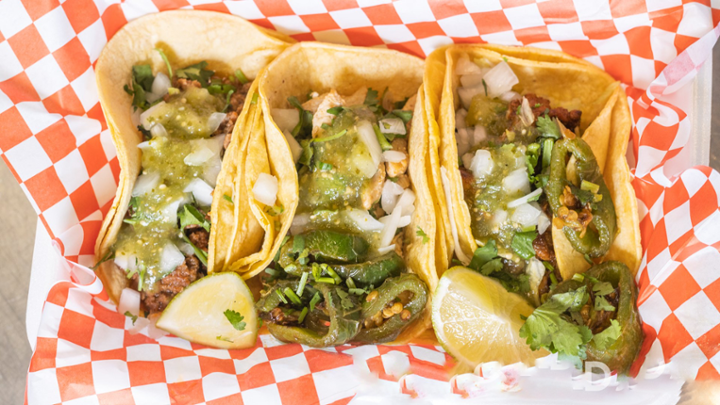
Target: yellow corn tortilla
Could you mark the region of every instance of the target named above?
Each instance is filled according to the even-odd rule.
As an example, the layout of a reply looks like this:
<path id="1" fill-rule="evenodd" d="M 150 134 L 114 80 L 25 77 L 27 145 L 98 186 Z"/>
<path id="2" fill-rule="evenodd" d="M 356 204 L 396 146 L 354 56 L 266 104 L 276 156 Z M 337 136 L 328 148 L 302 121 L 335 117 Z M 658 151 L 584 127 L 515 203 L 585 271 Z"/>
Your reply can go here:
<path id="1" fill-rule="evenodd" d="M 484 58 L 494 65 L 505 59 L 520 81 L 512 89 L 521 94 L 533 93 L 549 100 L 552 106 L 582 111 L 580 133 L 594 152 L 615 205 L 619 230 L 611 249 L 602 260 L 621 260 L 635 273 L 640 265 L 641 253 L 637 204 L 625 155 L 631 127 L 629 111 L 625 94 L 618 82 L 602 70 L 587 62 L 557 51 L 525 47 L 513 47 L 494 45 L 453 45 L 436 50 L 428 57 L 425 73 L 425 115 L 430 119 L 437 118 L 438 128 L 428 127 L 430 161 L 438 154 L 439 166 L 430 169 L 435 207 L 439 207 L 438 229 L 452 230 L 453 225 L 457 230 L 457 242 L 452 234 L 438 234 L 436 239 L 446 241 L 445 257 L 452 258 L 453 254 L 467 265 L 477 246 L 471 231 L 471 217 L 463 195 L 462 181 L 458 167 L 458 156 L 455 135 L 455 113 L 459 100 L 457 92 L 459 78 L 455 73 L 455 65 L 461 56 L 466 55 L 472 60 Z M 552 226 L 553 242 L 560 272 L 564 279 L 571 278 L 573 274 L 587 270 L 590 266 L 581 255 L 572 248 L 562 231 Z M 438 272 L 444 271 L 440 260 L 436 260 Z"/>
<path id="2" fill-rule="evenodd" d="M 417 274 L 428 286 L 428 310 L 412 325 L 405 329 L 395 343 L 408 342 L 430 327 L 430 296 L 438 281 L 434 266 L 435 260 L 435 211 L 427 178 L 429 168 L 426 156 L 427 147 L 426 127 L 429 123 L 423 113 L 424 94 L 421 90 L 423 63 L 419 58 L 389 50 L 365 48 L 307 42 L 290 47 L 264 70 L 258 78 L 259 96 L 258 103 L 262 109 L 264 125 L 255 127 L 247 137 L 251 139 L 258 138 L 267 145 L 267 154 L 252 155 L 248 153 L 247 162 L 269 158 L 269 174 L 276 176 L 279 183 L 278 201 L 284 206 L 284 213 L 273 218 L 274 232 L 265 232 L 263 246 L 272 245 L 259 263 L 234 269 L 247 278 L 253 276 L 266 267 L 279 249 L 285 236 L 288 232 L 299 201 L 298 175 L 287 140 L 274 121 L 271 114 L 272 108 L 287 108 L 287 97 L 307 94 L 310 89 L 322 94 L 334 89 L 340 94 L 349 95 L 361 88 L 386 89 L 396 100 L 418 95 L 408 140 L 409 165 L 408 170 L 412 188 L 416 195 L 415 210 L 410 223 L 405 229 L 404 259 L 409 270 Z M 423 238 L 416 234 L 419 226 L 431 239 L 424 243 Z M 254 210 L 260 223 L 262 210 Z M 256 168 L 264 167 L 261 162 L 257 162 Z M 249 176 L 250 187 L 255 179 Z"/>
<path id="3" fill-rule="evenodd" d="M 131 66 L 142 63 L 150 64 L 154 73 L 161 71 L 167 73 L 165 63 L 156 49 L 162 49 L 173 66 L 185 66 L 202 61 L 208 61 L 208 67 L 222 74 L 231 74 L 240 68 L 249 79 L 255 78 L 264 67 L 294 41 L 288 37 L 256 26 L 238 17 L 209 11 L 178 10 L 147 15 L 129 23 L 119 30 L 103 49 L 95 68 L 99 99 L 116 148 L 121 171 L 117 192 L 110 209 L 104 220 L 96 242 L 95 251 L 97 260 L 105 257 L 118 235 L 141 164 L 141 153 L 137 146 L 143 139 L 131 119 L 131 98 L 123 91 L 123 85 L 131 82 Z M 226 194 L 233 197 L 233 201 L 240 201 L 235 191 L 235 181 L 244 169 L 238 165 L 237 158 L 241 157 L 242 135 L 250 103 L 246 103 L 233 131 L 233 137 L 224 157 L 222 167 L 213 196 L 211 232 L 208 251 L 210 272 L 227 266 L 228 257 L 234 257 L 225 247 L 233 237 L 229 231 L 236 228 L 235 223 L 241 222 L 231 204 L 221 197 Z M 101 279 L 111 299 L 117 302 L 121 292 L 128 284 L 124 270 L 120 269 L 110 260 L 100 265 L 96 272 Z"/>

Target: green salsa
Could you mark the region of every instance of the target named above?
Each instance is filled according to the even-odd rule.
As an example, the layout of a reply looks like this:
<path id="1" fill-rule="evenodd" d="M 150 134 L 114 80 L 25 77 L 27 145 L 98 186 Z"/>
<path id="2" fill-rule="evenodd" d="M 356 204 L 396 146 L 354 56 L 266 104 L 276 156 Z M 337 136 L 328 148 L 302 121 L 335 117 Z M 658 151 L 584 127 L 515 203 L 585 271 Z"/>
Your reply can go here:
<path id="1" fill-rule="evenodd" d="M 163 251 L 169 243 L 188 250 L 181 231 L 178 227 L 177 212 L 181 205 L 193 201 L 192 194 L 185 191 L 190 183 L 199 178 L 213 186 L 218 170 L 209 163 L 219 160 L 222 139 L 218 140 L 210 138 L 214 129 L 208 121 L 211 115 L 222 110 L 225 104 L 219 97 L 212 95 L 204 88 L 189 86 L 185 90 L 168 98 L 168 102 L 161 102 L 147 110 L 146 125 L 162 125 L 165 131 L 140 145 L 142 149 L 142 171 L 136 182 L 129 210 L 130 218 L 126 218 L 112 248 L 116 256 L 127 260 L 128 279 L 137 271 L 140 281 L 139 290 L 151 291 L 156 283 L 173 269 L 162 269 Z M 187 164 L 186 158 L 203 147 L 214 152 L 213 158 L 202 164 Z"/>

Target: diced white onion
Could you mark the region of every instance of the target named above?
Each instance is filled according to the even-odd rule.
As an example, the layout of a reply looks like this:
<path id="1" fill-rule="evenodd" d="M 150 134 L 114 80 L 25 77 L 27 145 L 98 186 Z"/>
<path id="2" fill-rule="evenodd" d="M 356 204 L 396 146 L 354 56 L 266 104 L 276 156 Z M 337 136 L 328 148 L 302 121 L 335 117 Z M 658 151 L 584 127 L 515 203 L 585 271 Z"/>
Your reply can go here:
<path id="1" fill-rule="evenodd" d="M 473 135 L 473 140 L 471 144 L 476 145 L 483 141 L 487 138 L 486 128 L 480 125 L 476 125 L 474 128 Z"/>
<path id="2" fill-rule="evenodd" d="M 541 261 L 534 257 L 529 260 L 525 270 L 527 275 L 528 275 L 530 287 L 531 292 L 537 293 L 540 284 L 545 274 L 545 268 Z"/>
<path id="3" fill-rule="evenodd" d="M 491 223 L 494 225 L 501 226 L 507 221 L 508 215 L 507 211 L 500 209 L 498 209 L 493 213 Z"/>
<path id="4" fill-rule="evenodd" d="M 195 252 L 191 244 L 185 242 L 181 242 L 178 246 L 179 250 L 185 255 L 190 256 L 196 253 Z"/>
<path id="5" fill-rule="evenodd" d="M 539 234 L 544 234 L 546 230 L 547 230 L 551 223 L 550 219 L 547 216 L 544 212 L 538 217 L 538 230 Z"/>
<path id="6" fill-rule="evenodd" d="M 133 323 L 131 327 L 128 330 L 128 334 L 133 335 L 138 334 L 139 332 L 147 327 L 151 324 L 151 321 L 146 318 L 142 317 L 138 317 Z"/>
<path id="7" fill-rule="evenodd" d="M 466 128 L 466 120 L 467 112 L 468 111 L 463 108 L 457 110 L 455 118 L 456 123 L 455 121 L 456 128 L 460 129 L 461 128 Z"/>
<path id="8" fill-rule="evenodd" d="M 463 165 L 466 169 L 470 170 L 471 165 L 474 155 L 470 153 L 465 153 L 467 154 L 462 155 L 461 160 L 462 158 Z"/>
<path id="9" fill-rule="evenodd" d="M 395 163 L 400 162 L 406 159 L 407 157 L 408 156 L 404 153 L 400 151 L 390 150 L 383 152 L 383 157 L 385 162 Z"/>
<path id="10" fill-rule="evenodd" d="M 217 178 L 221 170 L 222 166 L 222 161 L 219 156 L 215 156 L 208 161 L 203 169 L 202 177 L 210 186 L 214 188 L 217 182 Z"/>
<path id="11" fill-rule="evenodd" d="M 407 226 L 409 225 L 411 221 L 411 215 L 401 216 L 398 226 L 398 228 L 402 228 Z"/>
<path id="12" fill-rule="evenodd" d="M 381 206 L 385 213 L 390 214 L 396 205 L 400 195 L 402 194 L 404 189 L 398 184 L 390 180 L 386 180 L 383 186 L 381 197 Z"/>
<path id="13" fill-rule="evenodd" d="M 278 186 L 278 181 L 275 176 L 265 173 L 260 173 L 253 187 L 253 195 L 256 200 L 268 206 L 274 206 L 277 198 Z"/>
<path id="14" fill-rule="evenodd" d="M 196 178 L 189 183 L 184 190 L 184 192 L 191 192 L 197 202 L 203 206 L 210 206 L 212 203 L 212 196 L 213 188 L 202 179 Z"/>
<path id="15" fill-rule="evenodd" d="M 464 128 L 458 128 L 456 135 L 456 139 L 458 151 L 458 156 L 461 156 L 465 154 L 469 151 L 471 145 L 467 128 L 463 127 Z"/>
<path id="16" fill-rule="evenodd" d="M 478 85 L 482 86 L 483 74 L 481 73 L 474 74 L 467 74 L 460 77 L 460 81 L 463 87 L 467 88 L 470 87 L 478 86 Z"/>
<path id="17" fill-rule="evenodd" d="M 225 139 L 227 135 L 218 135 L 204 140 L 206 144 L 213 152 L 215 154 L 219 156 L 221 152 L 224 145 Z"/>
<path id="18" fill-rule="evenodd" d="M 405 124 L 402 119 L 398 118 L 386 118 L 378 121 L 378 125 L 381 132 L 385 134 L 393 134 L 406 135 L 406 129 Z"/>
<path id="19" fill-rule="evenodd" d="M 137 145 L 139 149 L 140 149 L 144 152 L 147 149 L 152 147 L 150 143 L 150 141 L 144 141 Z"/>
<path id="20" fill-rule="evenodd" d="M 299 111 L 294 108 L 290 109 L 272 109 L 271 112 L 272 118 L 275 123 L 282 132 L 289 131 L 295 128 L 299 121 Z"/>
<path id="21" fill-rule="evenodd" d="M 384 217 L 379 220 L 384 224 L 384 226 L 380 234 L 379 240 L 380 240 L 379 246 L 380 248 L 389 246 L 393 239 L 398 228 L 402 214 L 402 211 L 400 207 L 396 207 L 391 214 Z"/>
<path id="22" fill-rule="evenodd" d="M 479 178 L 487 175 L 491 174 L 494 166 L 494 163 L 491 154 L 488 150 L 480 149 L 476 151 L 474 156 L 471 162 L 470 169 L 473 173 L 474 176 Z"/>
<path id="23" fill-rule="evenodd" d="M 289 131 L 286 130 L 283 132 L 291 151 L 293 158 L 294 162 L 297 163 L 302 154 L 303 150 L 302 147 Z"/>
<path id="24" fill-rule="evenodd" d="M 482 74 L 482 69 L 475 63 L 470 61 L 468 55 L 462 55 L 458 60 L 455 69 L 455 74 L 460 76 L 464 75 L 475 74 Z"/>
<path id="25" fill-rule="evenodd" d="M 458 87 L 458 94 L 461 100 L 464 107 L 469 108 L 472 100 L 476 95 L 481 94 L 485 94 L 485 90 L 483 85 L 479 85 L 472 87 Z"/>
<path id="26" fill-rule="evenodd" d="M 160 270 L 166 274 L 172 272 L 175 268 L 183 263 L 185 259 L 185 257 L 175 244 L 171 242 L 167 242 L 164 247 L 161 254 L 160 265 Z"/>
<path id="27" fill-rule="evenodd" d="M 517 98 L 521 98 L 520 94 L 517 93 L 513 91 L 509 91 L 500 95 L 499 98 L 503 101 L 507 103 L 508 103 Z"/>
<path id="28" fill-rule="evenodd" d="M 415 193 L 409 188 L 403 190 L 403 192 L 398 200 L 396 205 L 394 209 L 401 208 L 402 216 L 411 215 L 415 209 L 414 204 L 416 197 Z"/>
<path id="29" fill-rule="evenodd" d="M 394 250 L 395 250 L 396 245 L 394 244 L 392 244 L 386 247 L 380 248 L 377 249 L 378 253 L 378 254 L 382 255 L 390 252 Z"/>
<path id="30" fill-rule="evenodd" d="M 147 93 L 146 96 L 147 101 L 151 103 L 163 97 L 168 93 L 168 89 L 171 85 L 171 82 L 167 75 L 161 72 L 159 72 L 155 77 L 152 84 L 151 88 L 151 92 Z"/>
<path id="31" fill-rule="evenodd" d="M 290 234 L 294 235 L 305 232 L 306 227 L 310 220 L 310 213 L 301 213 L 303 214 L 298 214 L 294 216 L 290 229 Z"/>
<path id="32" fill-rule="evenodd" d="M 166 130 L 162 124 L 158 123 L 154 124 L 150 130 L 150 131 L 152 138 L 162 137 L 166 137 L 168 135 Z"/>
<path id="33" fill-rule="evenodd" d="M 191 153 L 185 156 L 184 161 L 185 164 L 191 166 L 200 166 L 204 164 L 212 157 L 216 154 L 211 149 L 206 146 L 202 144 Z"/>
<path id="34" fill-rule="evenodd" d="M 535 119 L 534 114 L 527 98 L 523 97 L 521 105 L 521 113 L 520 117 L 523 124 L 525 127 L 532 125 Z"/>
<path id="35" fill-rule="evenodd" d="M 372 158 L 374 167 L 373 166 L 371 172 L 368 165 L 364 173 L 366 178 L 372 178 L 375 174 L 379 165 L 382 161 L 382 151 L 377 138 L 370 122 L 363 120 L 357 126 L 358 135 L 365 144 Z"/>
<path id="36" fill-rule="evenodd" d="M 528 200 L 541 194 L 543 190 L 542 188 L 539 188 L 524 196 L 512 201 L 507 204 L 507 208 L 514 208 L 519 206 L 527 202 L 528 202 Z"/>
<path id="37" fill-rule="evenodd" d="M 132 272 L 137 269 L 136 260 L 137 260 L 135 255 L 127 255 L 120 253 L 116 253 L 114 261 L 115 264 L 122 269 L 128 272 Z"/>
<path id="38" fill-rule="evenodd" d="M 345 212 L 347 216 L 361 231 L 379 231 L 383 229 L 383 224 L 369 214 L 368 211 L 359 209 L 352 209 Z"/>
<path id="39" fill-rule="evenodd" d="M 149 119 L 153 114 L 155 112 L 159 109 L 165 107 L 165 102 L 163 101 L 151 107 L 145 111 L 141 113 L 140 117 L 140 121 L 142 125 L 146 130 L 150 130 L 154 123 L 149 121 Z"/>
<path id="40" fill-rule="evenodd" d="M 522 167 L 513 171 L 507 176 L 503 180 L 503 187 L 509 194 L 520 192 L 526 194 L 530 192 L 530 187 L 529 180 L 527 176 L 527 171 L 526 167 Z"/>
<path id="41" fill-rule="evenodd" d="M 141 299 L 140 292 L 130 288 L 124 288 L 121 293 L 118 304 L 118 311 L 120 314 L 124 314 L 127 312 L 135 316 L 139 316 L 140 303 Z"/>
<path id="42" fill-rule="evenodd" d="M 161 211 L 164 221 L 171 224 L 177 224 L 177 213 L 179 206 L 183 200 L 179 200 L 170 203 L 163 207 Z"/>
<path id="43" fill-rule="evenodd" d="M 523 227 L 536 226 L 538 223 L 538 219 L 542 211 L 529 204 L 525 203 L 517 207 L 512 214 L 511 220 L 516 223 Z"/>
<path id="44" fill-rule="evenodd" d="M 160 180 L 160 172 L 150 172 L 152 173 L 144 174 L 140 175 L 136 180 L 132 193 L 133 197 L 141 196 L 150 192 L 159 184 Z"/>
<path id="45" fill-rule="evenodd" d="M 208 119 L 207 123 L 208 129 L 210 133 L 214 133 L 226 117 L 227 113 L 216 112 L 212 113 Z"/>
<path id="46" fill-rule="evenodd" d="M 508 63 L 504 61 L 502 61 L 496 65 L 485 74 L 484 78 L 488 91 L 488 95 L 491 99 L 504 93 L 512 90 L 513 86 L 519 83 L 519 80 Z"/>
<path id="47" fill-rule="evenodd" d="M 445 167 L 441 167 L 441 179 L 448 209 L 448 214 L 450 219 L 451 231 L 454 242 L 454 250 L 457 257 L 464 265 L 468 265 L 470 262 L 470 258 L 463 252 L 459 242 L 457 227 L 455 220 L 450 187 L 450 181 L 447 175 L 447 171 Z"/>

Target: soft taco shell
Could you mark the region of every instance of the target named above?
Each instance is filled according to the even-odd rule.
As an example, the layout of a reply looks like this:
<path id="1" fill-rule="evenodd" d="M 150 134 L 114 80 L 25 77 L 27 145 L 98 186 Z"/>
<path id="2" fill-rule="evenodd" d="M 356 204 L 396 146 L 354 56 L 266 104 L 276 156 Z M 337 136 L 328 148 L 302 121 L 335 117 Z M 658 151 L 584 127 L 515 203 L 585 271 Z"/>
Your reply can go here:
<path id="1" fill-rule="evenodd" d="M 636 200 L 630 181 L 631 177 L 625 157 L 630 129 L 629 111 L 625 94 L 617 82 L 604 71 L 587 62 L 561 52 L 527 47 L 523 48 L 493 45 L 455 45 L 438 49 L 429 56 L 425 74 L 426 107 L 425 116 L 438 118 L 438 131 L 429 126 L 429 143 L 439 145 L 439 167 L 432 171 L 436 206 L 441 208 L 442 216 L 448 217 L 447 229 L 456 224 L 457 242 L 446 236 L 446 257 L 452 257 L 454 252 L 462 261 L 471 258 L 477 246 L 471 231 L 471 220 L 468 207 L 464 200 L 461 176 L 458 170 L 458 158 L 455 134 L 455 112 L 459 99 L 457 92 L 459 77 L 455 73 L 455 65 L 461 56 L 468 55 L 471 60 L 484 58 L 495 64 L 505 59 L 518 77 L 519 83 L 512 89 L 520 94 L 533 93 L 550 100 L 552 107 L 582 110 L 580 129 L 582 137 L 591 147 L 597 159 L 615 204 L 619 233 L 604 260 L 621 260 L 635 272 L 639 266 L 641 253 Z M 552 227 L 556 257 L 563 278 L 570 278 L 574 273 L 584 271 L 589 267 L 583 256 L 574 251 L 562 232 Z M 447 176 L 447 184 L 443 184 L 442 176 Z M 443 186 L 449 190 L 449 196 L 443 192 Z M 431 158 L 435 151 L 429 150 Z"/>
<path id="2" fill-rule="evenodd" d="M 419 226 L 429 235 L 435 235 L 435 212 L 427 179 L 428 164 L 426 158 L 427 144 L 426 131 L 427 121 L 423 114 L 424 94 L 419 90 L 422 82 L 423 64 L 421 60 L 409 55 L 389 50 L 364 48 L 306 42 L 292 46 L 268 66 L 259 77 L 259 100 L 264 120 L 264 132 L 257 129 L 249 137 L 263 137 L 267 147 L 271 174 L 277 177 L 279 182 L 278 200 L 283 204 L 285 211 L 275 219 L 275 233 L 265 233 L 266 242 L 272 239 L 272 247 L 261 262 L 252 267 L 236 269 L 246 277 L 251 277 L 267 266 L 278 250 L 291 225 L 299 199 L 298 175 L 286 138 L 272 119 L 271 112 L 272 108 L 287 108 L 287 97 L 306 94 L 310 89 L 321 94 L 333 89 L 343 95 L 350 95 L 360 88 L 367 87 L 381 90 L 386 88 L 395 100 L 417 95 L 408 146 L 409 162 L 409 174 L 416 197 L 416 205 L 411 224 L 405 228 L 405 248 L 404 255 L 408 268 L 422 278 L 431 294 L 437 284 L 437 274 L 434 268 L 435 243 L 433 237 L 425 244 L 416 231 Z M 399 337 L 398 342 L 411 340 L 431 325 L 428 311 Z M 248 155 L 248 160 L 256 159 Z"/>
<path id="3" fill-rule="evenodd" d="M 215 12 L 180 10 L 148 15 L 130 22 L 117 32 L 104 48 L 97 62 L 95 70 L 100 102 L 116 148 L 121 172 L 116 196 L 104 220 L 96 242 L 95 251 L 98 261 L 105 256 L 118 235 L 141 164 L 141 153 L 137 146 L 143 138 L 131 121 L 131 98 L 123 91 L 123 85 L 131 82 L 131 67 L 140 63 L 149 63 L 154 72 L 167 72 L 163 59 L 155 49 L 162 49 L 173 66 L 184 66 L 207 60 L 209 68 L 224 74 L 231 74 L 237 69 L 241 69 L 249 79 L 255 78 L 262 68 L 293 42 L 291 38 L 256 26 L 238 17 Z M 210 270 L 224 266 L 226 254 L 217 254 L 218 248 L 225 244 L 225 240 L 213 236 L 219 233 L 225 235 L 237 220 L 230 204 L 221 204 L 223 194 L 234 195 L 232 190 L 238 171 L 235 161 L 242 141 L 240 128 L 244 125 L 249 103 L 246 104 L 233 132 L 233 137 L 224 159 L 221 173 L 218 177 L 212 210 L 212 229 L 209 247 Z M 111 298 L 116 301 L 128 282 L 123 271 L 110 260 L 100 265 L 97 272 Z"/>

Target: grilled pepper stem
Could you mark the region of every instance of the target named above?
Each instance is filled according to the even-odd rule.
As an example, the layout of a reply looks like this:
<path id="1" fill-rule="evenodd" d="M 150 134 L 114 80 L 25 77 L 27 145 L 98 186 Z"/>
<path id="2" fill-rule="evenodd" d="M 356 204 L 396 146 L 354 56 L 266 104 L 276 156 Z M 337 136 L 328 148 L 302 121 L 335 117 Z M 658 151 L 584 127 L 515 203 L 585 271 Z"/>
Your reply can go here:
<path id="1" fill-rule="evenodd" d="M 363 321 L 371 318 L 394 302 L 406 291 L 412 294 L 408 302 L 404 303 L 403 310 L 410 311 L 410 316 L 403 318 L 402 314 L 398 313 L 384 320 L 382 325 L 370 328 L 363 328 L 353 341 L 360 343 L 380 343 L 395 340 L 405 327 L 418 318 L 424 309 L 427 301 L 427 290 L 424 283 L 414 274 L 404 274 L 398 277 L 389 278 L 377 289 L 378 295 L 371 301 L 363 304 L 362 315 Z"/>
<path id="2" fill-rule="evenodd" d="M 615 318 L 621 327 L 621 333 L 617 340 L 607 350 L 599 350 L 592 341 L 588 343 L 586 352 L 588 361 L 598 361 L 607 365 L 610 369 L 622 374 L 626 374 L 630 368 L 640 349 L 644 337 L 636 303 L 638 293 L 631 272 L 624 264 L 616 261 L 610 261 L 594 266 L 585 273 L 584 283 L 571 279 L 560 283 L 550 295 L 560 294 L 577 289 L 586 284 L 591 292 L 593 282 L 592 278 L 612 284 L 619 291 L 619 299 Z"/>
<path id="3" fill-rule="evenodd" d="M 596 195 L 601 196 L 586 203 L 585 207 L 591 207 L 592 218 L 591 223 L 595 229 L 588 227 L 584 234 L 566 224 L 563 229 L 565 235 L 575 250 L 594 258 L 601 257 L 607 253 L 614 239 L 616 232 L 616 217 L 615 210 L 611 196 L 605 183 L 594 155 L 588 144 L 579 138 L 573 139 L 563 139 L 556 143 L 553 149 L 549 178 L 546 193 L 555 218 L 559 216 L 558 211 L 565 206 L 563 200 L 565 187 L 569 185 L 566 173 L 566 157 L 569 152 L 575 157 L 577 173 L 580 182 L 585 181 L 599 186 Z M 594 197 L 593 193 L 587 191 L 592 197 Z M 571 211 L 573 207 L 566 207 Z"/>
<path id="4" fill-rule="evenodd" d="M 305 321 L 305 324 L 311 324 L 311 327 L 287 326 L 268 322 L 267 326 L 270 333 L 279 340 L 291 343 L 298 343 L 313 347 L 326 347 L 344 344 L 355 336 L 360 329 L 360 311 L 356 309 L 348 311 L 343 308 L 337 291 L 339 287 L 323 284 L 317 284 L 313 287 L 318 290 L 324 299 L 324 310 L 317 308 L 308 315 L 308 319 L 312 317 L 315 321 L 311 322 Z M 280 303 L 279 295 L 272 292 L 266 296 L 267 300 L 261 300 L 258 304 L 258 310 L 262 312 L 268 312 Z M 317 320 L 326 318 L 327 328 L 320 328 Z"/>

